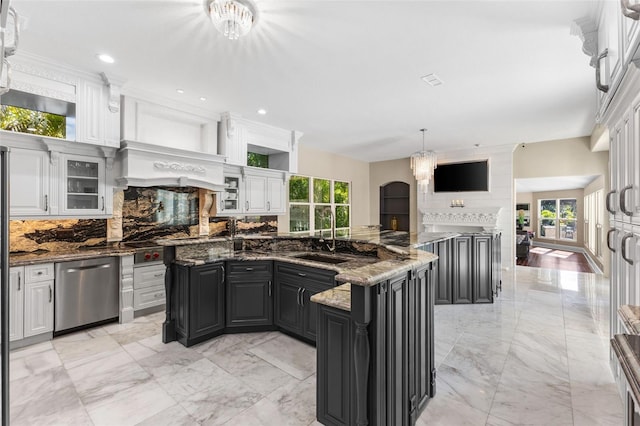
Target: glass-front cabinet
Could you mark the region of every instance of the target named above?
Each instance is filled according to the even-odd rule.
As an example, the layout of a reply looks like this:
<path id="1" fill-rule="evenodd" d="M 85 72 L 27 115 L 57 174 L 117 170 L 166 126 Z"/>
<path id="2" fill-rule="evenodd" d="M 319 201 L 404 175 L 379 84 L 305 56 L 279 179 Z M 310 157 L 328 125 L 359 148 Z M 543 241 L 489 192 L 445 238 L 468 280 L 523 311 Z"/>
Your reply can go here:
<path id="1" fill-rule="evenodd" d="M 223 216 L 231 214 L 237 214 L 242 213 L 242 189 L 241 191 L 242 180 L 241 175 L 229 174 L 225 174 L 224 179 L 224 183 L 226 187 L 224 191 L 217 193 L 217 214 Z"/>
<path id="2" fill-rule="evenodd" d="M 62 214 L 79 214 L 83 215 L 92 214 L 105 214 L 105 160 L 100 158 L 72 155 L 65 155 L 62 157 L 61 168 L 62 183 L 61 194 L 64 194 L 61 201 Z"/>

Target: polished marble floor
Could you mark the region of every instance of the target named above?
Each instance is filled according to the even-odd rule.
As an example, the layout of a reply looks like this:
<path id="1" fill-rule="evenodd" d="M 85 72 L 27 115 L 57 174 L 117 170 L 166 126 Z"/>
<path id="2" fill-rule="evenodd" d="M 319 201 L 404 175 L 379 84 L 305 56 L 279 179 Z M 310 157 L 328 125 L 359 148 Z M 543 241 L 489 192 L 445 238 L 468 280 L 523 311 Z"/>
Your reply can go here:
<path id="1" fill-rule="evenodd" d="M 227 335 L 187 349 L 176 343 L 162 344 L 159 336 L 162 314 L 154 314 L 125 325 L 114 324 L 69 335 L 13 352 L 11 358 L 11 425 L 194 425 L 315 425 L 315 348 L 277 332 Z M 436 344 L 437 394 L 419 420 L 420 425 L 622 425 L 622 406 L 607 365 L 607 281 L 596 275 L 536 268 L 516 267 L 515 271 L 505 273 L 501 297 L 492 305 L 436 306 Z"/>

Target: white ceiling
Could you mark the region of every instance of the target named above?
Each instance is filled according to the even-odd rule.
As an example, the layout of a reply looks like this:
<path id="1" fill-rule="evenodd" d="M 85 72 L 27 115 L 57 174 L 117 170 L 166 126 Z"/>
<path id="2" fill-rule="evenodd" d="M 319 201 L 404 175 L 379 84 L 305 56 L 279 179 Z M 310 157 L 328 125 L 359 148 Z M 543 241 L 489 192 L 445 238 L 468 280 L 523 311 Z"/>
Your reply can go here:
<path id="1" fill-rule="evenodd" d="M 555 191 L 577 189 L 583 189 L 599 176 L 597 175 L 587 175 L 585 176 L 569 176 L 553 177 L 531 178 L 515 179 L 516 193 Z"/>
<path id="2" fill-rule="evenodd" d="M 251 34 L 234 42 L 224 39 L 215 29 L 204 12 L 203 0 L 119 0 L 99 1 L 13 0 L 13 5 L 26 19 L 20 50 L 92 71 L 104 71 L 126 78 L 124 91 L 135 89 L 205 108 L 212 112 L 234 111 L 249 119 L 304 132 L 301 143 L 367 161 L 375 161 L 406 157 L 421 147 L 420 128 L 427 127 L 426 148 L 442 151 L 459 148 L 550 140 L 587 135 L 593 130 L 595 107 L 594 73 L 577 37 L 569 35 L 572 20 L 594 14 L 596 1 L 530 1 L 516 0 L 494 1 L 336 1 L 324 0 L 256 1 L 261 16 Z M 419 78 L 434 72 L 445 84 L 432 88 Z M 96 53 L 109 52 L 117 61 L 110 66 L 97 61 Z M 267 108 L 267 116 L 257 115 L 258 108 Z"/>

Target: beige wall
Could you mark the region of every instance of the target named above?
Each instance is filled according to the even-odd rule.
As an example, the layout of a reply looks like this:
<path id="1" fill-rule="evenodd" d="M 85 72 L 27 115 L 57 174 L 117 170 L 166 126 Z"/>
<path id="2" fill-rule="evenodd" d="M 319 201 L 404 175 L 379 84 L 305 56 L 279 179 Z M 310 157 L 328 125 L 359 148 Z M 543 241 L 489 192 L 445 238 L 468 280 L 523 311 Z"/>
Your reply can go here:
<path id="1" fill-rule="evenodd" d="M 410 184 L 410 232 L 415 234 L 417 227 L 417 208 L 416 195 L 417 191 L 416 182 L 411 170 L 409 157 L 402 159 L 392 160 L 369 163 L 369 224 L 380 224 L 380 198 L 379 191 L 380 187 L 390 182 L 398 181 Z"/>
<path id="2" fill-rule="evenodd" d="M 591 152 L 590 147 L 591 142 L 589 137 L 576 138 L 541 142 L 522 145 L 518 145 L 514 152 L 513 174 L 515 179 L 522 178 L 564 176 L 602 175 L 608 177 L 608 151 L 600 152 Z"/>
<path id="3" fill-rule="evenodd" d="M 351 183 L 351 221 L 352 227 L 369 224 L 369 163 L 322 151 L 300 144 L 298 159 L 298 175 L 308 176 L 345 181 Z M 288 213 L 278 217 L 278 231 L 283 232 L 289 232 L 289 217 Z M 288 186 L 287 188 L 287 200 L 288 198 Z"/>

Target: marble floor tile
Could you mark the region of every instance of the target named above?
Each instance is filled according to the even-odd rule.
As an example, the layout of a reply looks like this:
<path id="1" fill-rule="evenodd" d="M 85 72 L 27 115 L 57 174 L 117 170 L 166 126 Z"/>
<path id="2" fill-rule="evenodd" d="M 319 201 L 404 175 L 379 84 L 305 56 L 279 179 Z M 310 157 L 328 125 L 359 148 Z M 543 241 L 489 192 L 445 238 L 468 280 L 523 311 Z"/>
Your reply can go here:
<path id="1" fill-rule="evenodd" d="M 150 381 L 129 388 L 112 395 L 111 397 L 94 402 L 85 405 L 91 419 L 96 426 L 101 425 L 118 425 L 122 426 L 129 425 L 134 425 L 151 417 L 161 412 L 168 407 L 175 405 L 176 401 L 171 398 L 157 383 Z"/>
<path id="2" fill-rule="evenodd" d="M 277 337 L 260 344 L 249 349 L 250 352 L 271 364 L 281 369 L 299 380 L 303 380 L 315 373 L 316 369 L 316 352 L 314 347 L 305 343 L 299 341 L 287 335 L 282 334 Z"/>
<path id="3" fill-rule="evenodd" d="M 161 312 L 137 318 L 130 324 L 110 324 L 58 337 L 53 340 L 11 352 L 11 425 L 219 425 L 319 425 L 315 418 L 316 403 L 315 348 L 278 332 L 224 335 L 186 349 L 177 342 L 162 343 L 161 327 L 165 313 Z M 502 272 L 503 290 L 493 304 L 463 305 L 440 305 L 435 308 L 435 361 L 437 370 L 436 397 L 430 401 L 418 421 L 418 426 L 487 425 L 496 426 L 529 425 L 561 426 L 622 425 L 622 403 L 608 365 L 608 280 L 598 275 L 523 267 Z"/>

